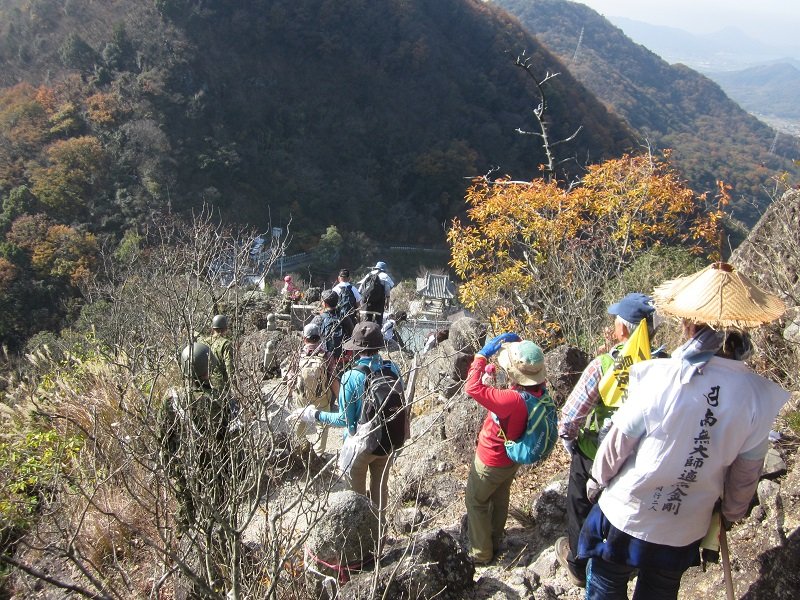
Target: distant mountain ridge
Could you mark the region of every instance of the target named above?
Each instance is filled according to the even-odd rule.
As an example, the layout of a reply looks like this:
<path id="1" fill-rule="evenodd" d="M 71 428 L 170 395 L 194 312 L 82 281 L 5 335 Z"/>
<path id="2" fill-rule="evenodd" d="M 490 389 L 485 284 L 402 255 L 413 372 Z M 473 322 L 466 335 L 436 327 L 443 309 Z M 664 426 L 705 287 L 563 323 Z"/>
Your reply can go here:
<path id="1" fill-rule="evenodd" d="M 608 20 L 623 30 L 627 36 L 639 43 L 644 45 L 670 63 L 679 62 L 696 69 L 706 71 L 735 70 L 772 60 L 777 60 L 800 53 L 800 48 L 784 48 L 767 44 L 748 36 L 738 28 L 729 26 L 707 34 L 696 34 L 678 28 L 655 25 L 619 16 L 608 16 Z"/>
<path id="2" fill-rule="evenodd" d="M 743 107 L 751 112 L 774 116 L 784 119 L 790 119 L 800 122 L 800 68 L 794 64 L 781 62 L 751 67 L 738 71 L 731 71 L 708 73 L 708 76 L 720 84 L 727 93 Z"/>
<path id="3" fill-rule="evenodd" d="M 798 173 L 790 159 L 800 155 L 797 140 L 788 136 L 776 136 L 776 132 L 747 113 L 727 96 L 713 81 L 683 65 L 670 65 L 648 49 L 632 41 L 618 28 L 586 6 L 564 0 L 496 0 L 497 4 L 507 9 L 542 42 L 560 57 L 571 73 L 639 132 L 642 143 L 672 150 L 670 159 L 697 192 L 716 193 L 718 179 L 733 186 L 734 214 L 752 226 L 771 200 L 762 189 L 770 187 L 770 179 L 784 172 Z"/>

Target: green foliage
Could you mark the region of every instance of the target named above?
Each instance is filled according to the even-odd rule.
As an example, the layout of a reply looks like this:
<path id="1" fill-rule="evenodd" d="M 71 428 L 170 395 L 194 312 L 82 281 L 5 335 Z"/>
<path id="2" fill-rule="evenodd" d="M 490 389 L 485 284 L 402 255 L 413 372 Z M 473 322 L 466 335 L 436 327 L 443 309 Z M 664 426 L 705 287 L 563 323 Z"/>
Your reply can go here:
<path id="1" fill-rule="evenodd" d="M 7 230 L 15 219 L 23 214 L 35 212 L 36 204 L 36 199 L 27 186 L 19 186 L 14 188 L 3 198 L 2 205 L 2 213 L 0 213 L 0 229 Z"/>
<path id="2" fill-rule="evenodd" d="M 97 61 L 98 57 L 96 52 L 82 39 L 80 35 L 73 31 L 66 38 L 59 49 L 59 56 L 62 62 L 65 66 L 77 69 L 88 73 Z"/>
<path id="3" fill-rule="evenodd" d="M 607 305 L 617 301 L 627 293 L 638 292 L 650 294 L 656 286 L 670 279 L 690 274 L 699 270 L 708 263 L 703 258 L 690 252 L 686 248 L 658 245 L 646 251 L 634 259 L 619 276 L 609 281 L 603 295 L 604 301 Z"/>
<path id="4" fill-rule="evenodd" d="M 85 216 L 86 211 L 94 206 L 99 196 L 103 194 L 107 159 L 106 153 L 100 141 L 91 135 L 55 142 L 46 149 L 48 166 L 32 170 L 33 192 L 39 200 L 56 214 L 68 217 Z"/>
<path id="5" fill-rule="evenodd" d="M 785 418 L 787 424 L 796 436 L 800 436 L 800 410 L 794 410 L 787 412 L 784 416 L 784 420 Z"/>
<path id="6" fill-rule="evenodd" d="M 123 235 L 122 239 L 114 252 L 114 256 L 115 260 L 124 265 L 131 264 L 139 255 L 142 248 L 143 239 L 135 229 L 128 229 Z"/>
<path id="7" fill-rule="evenodd" d="M 72 462 L 77 456 L 82 446 L 82 440 L 75 436 L 64 438 L 54 430 L 36 431 L 36 430 L 6 433 L 0 441 L 0 478 L 5 482 L 0 491 L 0 531 L 9 528 L 25 528 L 30 525 L 35 514 L 39 501 L 40 494 L 45 493 L 50 483 L 66 469 L 70 468 Z"/>
<path id="8" fill-rule="evenodd" d="M 342 252 L 343 244 L 343 238 L 336 226 L 331 225 L 321 237 L 319 243 L 313 251 L 314 261 L 317 266 L 323 269 L 328 269 L 335 268 L 338 264 Z"/>
<path id="9" fill-rule="evenodd" d="M 114 24 L 112 34 L 112 38 L 104 47 L 102 53 L 102 58 L 108 68 L 119 70 L 124 70 L 131 66 L 134 55 L 134 45 L 128 34 L 124 23 L 120 22 Z"/>
<path id="10" fill-rule="evenodd" d="M 50 128 L 49 133 L 54 136 L 65 137 L 78 133 L 82 126 L 82 121 L 78 107 L 74 102 L 67 102 L 58 107 L 57 111 L 50 118 Z"/>

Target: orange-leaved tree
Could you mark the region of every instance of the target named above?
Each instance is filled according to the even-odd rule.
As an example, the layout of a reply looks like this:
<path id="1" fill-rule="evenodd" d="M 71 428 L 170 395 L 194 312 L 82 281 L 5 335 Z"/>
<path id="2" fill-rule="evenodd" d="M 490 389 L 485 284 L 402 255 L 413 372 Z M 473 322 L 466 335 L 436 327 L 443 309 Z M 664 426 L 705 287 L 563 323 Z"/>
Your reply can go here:
<path id="1" fill-rule="evenodd" d="M 639 156 L 628 155 L 590 167 L 579 185 L 568 188 L 541 179 L 527 182 L 477 180 L 467 193 L 469 223 L 455 219 L 448 233 L 452 266 L 461 279 L 460 298 L 464 305 L 490 321 L 495 331 L 516 330 L 548 346 L 563 341 L 589 348 L 601 330 L 605 316 L 603 290 L 637 255 L 657 245 L 689 245 L 696 253 L 705 253 L 716 242 L 716 222 L 703 197 L 695 195 L 661 159 L 648 154 Z"/>

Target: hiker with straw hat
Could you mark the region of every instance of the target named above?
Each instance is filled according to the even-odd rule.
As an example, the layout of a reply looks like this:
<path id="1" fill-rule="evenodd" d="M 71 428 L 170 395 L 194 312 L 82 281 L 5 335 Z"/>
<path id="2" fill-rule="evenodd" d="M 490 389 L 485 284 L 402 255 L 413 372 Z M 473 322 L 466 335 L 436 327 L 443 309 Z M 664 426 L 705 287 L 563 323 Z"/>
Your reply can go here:
<path id="1" fill-rule="evenodd" d="M 790 395 L 784 389 L 751 371 L 743 362 L 752 352 L 747 330 L 779 318 L 785 310 L 780 299 L 760 289 L 727 263 L 715 263 L 693 275 L 669 281 L 654 290 L 654 301 L 659 312 L 682 319 L 686 341 L 667 359 L 644 361 L 631 366 L 627 402 L 614 414 L 612 427 L 598 449 L 586 491 L 591 498 L 602 492 L 582 527 L 578 551 L 579 557 L 588 559 L 586 599 L 626 599 L 628 578 L 638 568 L 635 598 L 677 599 L 681 576 L 688 567 L 700 564 L 699 545 L 711 522 L 715 505 L 721 496 L 722 518 L 730 524 L 744 516 L 754 493 L 768 446 L 768 433 L 777 414 Z"/>
<path id="2" fill-rule="evenodd" d="M 605 350 L 587 365 L 562 408 L 559 423 L 559 438 L 570 456 L 570 468 L 568 481 L 566 511 L 567 535 L 557 539 L 555 543 L 556 558 L 574 586 L 584 587 L 586 578 L 586 561 L 577 557 L 578 541 L 583 523 L 592 508 L 592 504 L 586 496 L 586 487 L 601 434 L 607 430 L 613 414 L 620 404 L 602 384 L 607 376 L 614 376 L 618 368 L 627 374 L 625 348 L 635 333 L 638 338 L 643 334 L 647 349 L 646 358 L 651 358 L 649 342 L 654 330 L 654 307 L 652 297 L 634 291 L 608 306 L 607 312 L 613 319 L 613 327 L 609 327 L 612 347 Z M 639 330 L 640 323 L 645 323 L 644 331 Z"/>
<path id="3" fill-rule="evenodd" d="M 543 351 L 534 342 L 522 341 L 515 333 L 505 333 L 489 340 L 475 356 L 469 370 L 464 388 L 466 393 L 489 411 L 479 432 L 476 451 L 468 478 L 465 495 L 470 555 L 475 564 L 491 563 L 499 548 L 508 514 L 511 484 L 520 465 L 509 458 L 505 449 L 505 440 L 518 440 L 525 430 L 529 411 L 521 391 L 540 398 L 546 393 L 544 386 L 546 374 Z M 482 378 L 488 359 L 499 352 L 497 363 L 504 371 L 509 384 L 508 389 L 499 389 L 485 385 Z"/>

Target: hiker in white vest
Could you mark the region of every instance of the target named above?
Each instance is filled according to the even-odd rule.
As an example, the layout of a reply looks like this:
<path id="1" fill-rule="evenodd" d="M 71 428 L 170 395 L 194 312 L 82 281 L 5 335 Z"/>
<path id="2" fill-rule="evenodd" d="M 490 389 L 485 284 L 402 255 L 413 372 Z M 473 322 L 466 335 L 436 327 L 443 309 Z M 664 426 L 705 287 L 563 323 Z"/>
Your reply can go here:
<path id="1" fill-rule="evenodd" d="M 592 499 L 606 486 L 585 522 L 580 535 L 578 557 L 588 559 L 586 599 L 626 599 L 629 575 L 639 569 L 634 598 L 677 599 L 682 573 L 691 566 L 700 564 L 699 545 L 711 522 L 715 505 L 722 496 L 721 511 L 726 526 L 744 516 L 755 491 L 768 445 L 768 433 L 777 414 L 790 395 L 781 387 L 752 372 L 743 362 L 752 350 L 746 329 L 778 319 L 785 310 L 782 300 L 765 292 L 725 263 L 716 263 L 695 274 L 667 282 L 653 292 L 658 311 L 682 319 L 686 342 L 673 353 L 672 358 L 639 362 L 631 367 L 627 402 L 614 414 L 612 427 L 598 449 L 586 491 Z"/>

